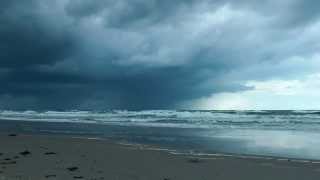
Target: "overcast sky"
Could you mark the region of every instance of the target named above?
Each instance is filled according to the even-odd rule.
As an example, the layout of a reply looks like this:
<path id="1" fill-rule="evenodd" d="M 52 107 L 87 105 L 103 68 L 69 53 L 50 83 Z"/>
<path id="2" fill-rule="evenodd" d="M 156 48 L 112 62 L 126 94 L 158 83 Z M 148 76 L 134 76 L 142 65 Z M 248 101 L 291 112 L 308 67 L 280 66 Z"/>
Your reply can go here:
<path id="1" fill-rule="evenodd" d="M 188 0 L 108 0 L 0 0 L 0 109 L 7 109 L 113 109 L 279 109 L 320 109 L 320 1 L 311 0 Z"/>

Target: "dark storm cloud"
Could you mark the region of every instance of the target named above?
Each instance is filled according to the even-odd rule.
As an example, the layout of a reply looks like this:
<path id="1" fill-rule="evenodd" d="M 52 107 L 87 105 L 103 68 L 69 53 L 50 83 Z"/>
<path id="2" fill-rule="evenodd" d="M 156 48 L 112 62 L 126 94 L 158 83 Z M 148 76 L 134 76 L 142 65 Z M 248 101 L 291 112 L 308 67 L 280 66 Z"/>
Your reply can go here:
<path id="1" fill-rule="evenodd" d="M 181 102 L 208 96 L 213 93 L 242 91 L 250 88 L 243 85 L 245 81 L 278 77 L 289 78 L 296 74 L 308 74 L 314 71 L 311 65 L 306 65 L 298 71 L 282 71 L 287 68 L 298 68 L 300 64 L 292 62 L 293 57 L 307 58 L 314 55 L 318 47 L 317 43 L 318 37 L 314 30 L 319 20 L 319 14 L 316 8 L 318 3 L 311 1 L 285 0 L 280 2 L 271 0 L 262 2 L 254 0 L 231 1 L 223 0 L 181 0 L 177 1 L 165 0 L 134 0 L 130 1 L 122 0 L 73 0 L 47 1 L 34 0 L 26 2 L 13 0 L 0 2 L 0 79 L 1 85 L 0 96 L 0 108 L 25 109 L 92 109 L 121 108 L 137 109 L 152 108 L 175 108 Z"/>
<path id="2" fill-rule="evenodd" d="M 138 0 L 127 1 L 125 0 L 93 1 L 78 0 L 70 1 L 66 7 L 67 13 L 75 18 L 82 18 L 90 16 L 99 15 L 103 14 L 103 18 L 105 18 L 105 22 L 107 26 L 118 27 L 128 27 L 138 23 L 142 23 L 146 25 L 145 23 L 155 23 L 166 20 L 171 15 L 182 9 L 190 8 L 194 3 L 204 1 L 202 0 L 197 1 L 193 0 L 184 1 L 186 0 L 178 0 L 173 3 L 169 0 L 158 1 L 150 0 L 152 1 Z"/>
<path id="3" fill-rule="evenodd" d="M 57 32 L 51 29 L 51 25 L 42 16 L 47 15 L 39 10 L 41 7 L 39 3 L 35 1 L 23 2 L 12 0 L 14 1 L 3 1 L 4 5 L 2 6 L 0 21 L 1 25 L 0 30 L 0 51 L 1 49 L 0 58 L 1 59 L 0 66 L 5 67 L 21 68 L 29 66 L 45 64 L 52 64 L 67 57 L 71 50 L 72 43 L 70 34 L 68 34 L 68 29 L 62 30 L 64 32 Z"/>

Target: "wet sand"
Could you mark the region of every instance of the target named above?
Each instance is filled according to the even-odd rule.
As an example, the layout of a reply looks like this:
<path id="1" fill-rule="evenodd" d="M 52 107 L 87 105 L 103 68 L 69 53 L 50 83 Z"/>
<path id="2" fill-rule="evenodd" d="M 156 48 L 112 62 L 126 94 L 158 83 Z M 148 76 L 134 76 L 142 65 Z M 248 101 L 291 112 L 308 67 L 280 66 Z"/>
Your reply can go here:
<path id="1" fill-rule="evenodd" d="M 320 177 L 320 163 L 308 161 L 300 162 L 285 159 L 281 160 L 272 158 L 269 159 L 248 157 L 216 156 L 200 156 L 194 157 L 186 155 L 179 155 L 170 153 L 166 151 L 153 150 L 126 145 L 117 144 L 106 140 L 88 139 L 57 136 L 27 135 L 3 134 L 0 137 L 0 180 L 70 180 L 75 179 L 98 180 L 204 180 L 313 180 L 318 180 Z"/>

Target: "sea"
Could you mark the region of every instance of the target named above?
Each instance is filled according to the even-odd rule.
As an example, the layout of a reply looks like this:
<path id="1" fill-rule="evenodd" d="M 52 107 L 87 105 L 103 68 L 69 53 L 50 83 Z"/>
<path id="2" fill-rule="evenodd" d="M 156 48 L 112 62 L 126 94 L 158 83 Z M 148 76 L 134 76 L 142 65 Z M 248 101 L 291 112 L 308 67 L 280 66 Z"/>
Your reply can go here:
<path id="1" fill-rule="evenodd" d="M 139 111 L 117 110 L 95 111 L 81 111 L 77 110 L 67 111 L 14 111 L 2 110 L 0 113 L 0 132 L 30 134 L 59 135 L 70 135 L 74 137 L 107 139 L 122 143 L 159 147 L 169 149 L 176 152 L 196 154 L 215 154 L 285 158 L 311 160 L 320 160 L 320 111 L 305 111 L 283 110 L 272 111 L 268 110 L 264 111 L 224 111 L 176 110 L 149 110 Z"/>

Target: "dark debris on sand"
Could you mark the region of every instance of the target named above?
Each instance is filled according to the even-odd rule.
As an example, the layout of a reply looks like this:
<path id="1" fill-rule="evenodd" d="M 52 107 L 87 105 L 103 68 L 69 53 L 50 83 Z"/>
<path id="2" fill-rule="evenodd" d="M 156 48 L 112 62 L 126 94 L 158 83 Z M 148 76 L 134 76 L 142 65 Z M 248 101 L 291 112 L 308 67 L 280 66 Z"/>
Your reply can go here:
<path id="1" fill-rule="evenodd" d="M 78 167 L 70 167 L 66 169 L 70 171 L 75 171 L 79 169 Z"/>
<path id="2" fill-rule="evenodd" d="M 47 152 L 43 154 L 47 155 L 56 155 L 58 153 L 52 152 Z"/>
<path id="3" fill-rule="evenodd" d="M 18 135 L 16 134 L 9 134 L 8 136 L 12 137 L 16 137 Z"/>
<path id="4" fill-rule="evenodd" d="M 32 153 L 30 151 L 26 150 L 25 151 L 18 153 L 24 156 L 30 155 Z"/>
<path id="5" fill-rule="evenodd" d="M 72 177 L 75 179 L 83 179 L 83 176 L 76 176 Z"/>

